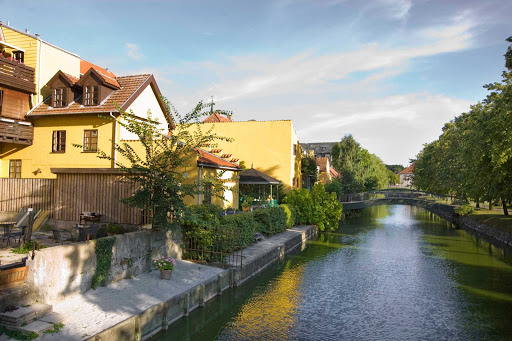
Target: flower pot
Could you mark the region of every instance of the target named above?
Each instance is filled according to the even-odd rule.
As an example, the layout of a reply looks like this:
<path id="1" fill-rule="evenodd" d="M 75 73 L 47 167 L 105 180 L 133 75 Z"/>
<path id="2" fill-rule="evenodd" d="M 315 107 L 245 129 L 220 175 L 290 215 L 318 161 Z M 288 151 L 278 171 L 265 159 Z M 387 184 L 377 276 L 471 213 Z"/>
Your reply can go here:
<path id="1" fill-rule="evenodd" d="M 172 274 L 172 270 L 160 270 L 161 278 L 162 279 L 170 280 Z"/>

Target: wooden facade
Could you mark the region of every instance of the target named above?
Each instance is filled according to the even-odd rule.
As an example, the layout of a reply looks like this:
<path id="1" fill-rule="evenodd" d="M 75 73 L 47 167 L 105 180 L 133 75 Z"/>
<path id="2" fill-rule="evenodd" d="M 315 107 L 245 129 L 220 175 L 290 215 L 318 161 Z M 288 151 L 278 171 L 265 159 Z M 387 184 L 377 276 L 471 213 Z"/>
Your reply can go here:
<path id="1" fill-rule="evenodd" d="M 35 76 L 34 69 L 26 65 L 10 59 L 8 59 L 0 55 L 0 84 L 10 87 L 14 89 L 19 90 L 30 93 L 35 93 Z"/>
<path id="2" fill-rule="evenodd" d="M 0 116 L 0 142 L 27 145 L 32 145 L 34 136 L 34 127 L 29 123 L 25 121 L 11 120 L 2 120 Z"/>
<path id="3" fill-rule="evenodd" d="M 86 170 L 82 169 L 75 171 L 56 169 L 57 179 L 14 179 L 0 178 L 0 211 L 17 211 L 22 208 L 31 207 L 48 210 L 52 212 L 51 216 L 58 221 L 78 221 L 80 214 L 84 212 L 94 212 L 101 215 L 101 223 L 135 224 L 136 225 L 149 223 L 148 218 L 141 209 L 131 207 L 120 202 L 122 198 L 130 197 L 134 190 L 134 185 L 130 182 L 126 182 L 124 175 L 115 169 L 106 169 L 102 170 L 94 169 Z"/>
<path id="4" fill-rule="evenodd" d="M 18 211 L 22 208 L 32 207 L 36 209 L 52 210 L 54 194 L 54 179 L 18 179 L 0 178 L 0 211 Z"/>

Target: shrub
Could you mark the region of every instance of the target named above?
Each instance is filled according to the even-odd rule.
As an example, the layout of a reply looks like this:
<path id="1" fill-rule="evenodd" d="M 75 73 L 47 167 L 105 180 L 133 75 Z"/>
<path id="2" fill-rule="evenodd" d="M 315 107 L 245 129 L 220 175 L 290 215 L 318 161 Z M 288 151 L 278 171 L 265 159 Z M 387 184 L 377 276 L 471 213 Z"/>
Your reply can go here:
<path id="1" fill-rule="evenodd" d="M 295 223 L 299 225 L 310 224 L 314 224 L 314 204 L 311 196 L 308 190 L 304 189 L 294 189 L 288 193 L 283 202 L 294 207 L 296 214 L 296 219 Z"/>
<path id="2" fill-rule="evenodd" d="M 456 209 L 456 213 L 460 215 L 461 216 L 469 215 L 469 214 L 473 213 L 474 209 L 471 205 L 467 204 L 461 206 Z"/>
<path id="3" fill-rule="evenodd" d="M 31 251 L 35 248 L 37 249 L 37 242 L 35 241 L 29 241 L 21 246 L 21 247 L 11 249 L 11 252 L 18 254 L 25 254 Z M 46 246 L 42 245 L 40 245 L 40 249 L 46 248 Z"/>
<path id="4" fill-rule="evenodd" d="M 296 212 L 293 206 L 286 204 L 281 204 L 280 207 L 282 207 L 284 211 L 286 218 L 286 227 L 289 228 L 294 226 L 295 224 L 296 216 Z"/>
<path id="5" fill-rule="evenodd" d="M 267 235 L 271 235 L 285 231 L 287 226 L 286 227 L 287 218 L 283 207 L 273 207 L 271 208 L 261 209 L 253 212 L 255 219 L 259 222 L 261 226 L 261 230 L 259 231 Z"/>
<path id="6" fill-rule="evenodd" d="M 187 206 L 184 212 L 181 220 L 182 226 L 187 227 L 201 227 L 205 228 L 218 227 L 222 216 L 222 209 L 216 205 L 210 204 L 204 204 L 200 205 L 195 205 Z"/>
<path id="7" fill-rule="evenodd" d="M 254 233 L 258 232 L 262 229 L 260 224 L 254 217 L 254 213 L 243 213 L 245 214 L 240 214 L 224 216 L 222 220 L 222 225 L 225 229 L 234 231 L 239 230 L 242 247 L 245 247 L 254 244 Z"/>
<path id="8" fill-rule="evenodd" d="M 116 234 L 123 234 L 125 233 L 124 228 L 122 225 L 114 224 L 108 224 L 107 226 L 107 230 L 109 233 Z"/>
<path id="9" fill-rule="evenodd" d="M 318 184 L 312 187 L 311 195 L 314 203 L 315 220 L 318 226 L 321 231 L 327 230 L 332 231 L 336 230 L 342 213 L 342 204 L 338 201 L 336 193 L 330 193 L 326 192 L 325 188 L 322 184 Z"/>

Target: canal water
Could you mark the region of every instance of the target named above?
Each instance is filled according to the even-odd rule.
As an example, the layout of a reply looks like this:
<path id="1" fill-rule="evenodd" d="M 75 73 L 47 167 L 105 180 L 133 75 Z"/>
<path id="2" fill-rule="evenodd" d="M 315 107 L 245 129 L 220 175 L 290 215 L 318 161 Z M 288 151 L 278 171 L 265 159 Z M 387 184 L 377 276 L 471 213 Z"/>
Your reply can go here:
<path id="1" fill-rule="evenodd" d="M 238 288 L 230 289 L 169 327 L 168 331 L 159 334 L 151 340 L 430 340 L 512 340 L 512 259 L 505 251 L 479 239 L 421 208 L 401 205 L 391 206 L 378 206 L 365 209 L 360 217 L 347 219 L 336 233 L 322 233 L 303 250 L 287 256 L 285 260 Z"/>

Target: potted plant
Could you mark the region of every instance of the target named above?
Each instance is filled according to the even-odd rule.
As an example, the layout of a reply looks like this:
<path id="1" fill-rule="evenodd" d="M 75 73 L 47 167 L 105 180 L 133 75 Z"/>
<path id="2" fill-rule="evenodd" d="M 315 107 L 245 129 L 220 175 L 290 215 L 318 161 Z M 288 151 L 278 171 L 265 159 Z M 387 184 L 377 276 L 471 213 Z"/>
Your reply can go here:
<path id="1" fill-rule="evenodd" d="M 247 212 L 251 211 L 253 200 L 254 202 L 254 198 L 252 197 L 246 197 L 244 201 L 242 203 L 242 208 L 243 212 Z"/>
<path id="2" fill-rule="evenodd" d="M 161 278 L 162 279 L 164 279 L 169 280 L 171 276 L 173 270 L 176 263 L 175 259 L 171 258 L 166 258 L 162 256 L 161 258 L 158 258 L 152 261 L 157 269 L 160 270 Z"/>

